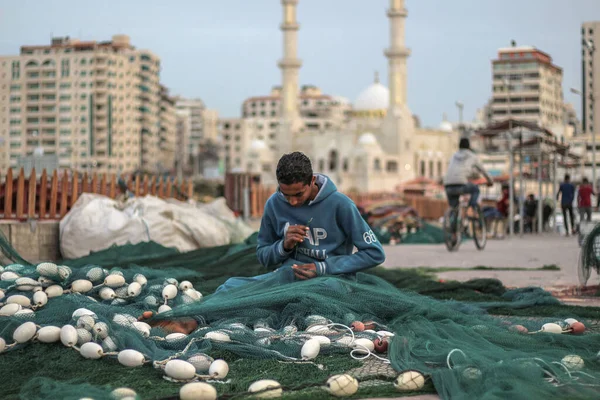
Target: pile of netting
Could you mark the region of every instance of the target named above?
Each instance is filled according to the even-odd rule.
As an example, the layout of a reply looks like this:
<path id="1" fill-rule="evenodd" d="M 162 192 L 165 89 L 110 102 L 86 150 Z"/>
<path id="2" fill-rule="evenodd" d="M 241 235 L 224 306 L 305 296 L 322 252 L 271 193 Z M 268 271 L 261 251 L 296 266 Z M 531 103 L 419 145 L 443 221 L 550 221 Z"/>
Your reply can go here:
<path id="1" fill-rule="evenodd" d="M 352 278 L 324 277 L 281 286 L 276 280 L 253 283 L 229 291 L 210 294 L 229 276 L 251 276 L 266 272 L 256 261 L 254 237 L 239 245 L 200 250 L 181 254 L 153 243 L 114 247 L 81 259 L 32 265 L 22 258 L 0 237 L 2 252 L 16 262 L 2 267 L 0 301 L 0 369 L 2 398 L 41 399 L 108 399 L 123 398 L 164 399 L 169 398 L 204 399 L 242 397 L 254 394 L 295 398 L 325 398 L 329 396 L 384 397 L 437 392 L 443 399 L 530 399 L 534 398 L 583 399 L 597 398 L 600 391 L 600 335 L 594 331 L 600 309 L 567 307 L 541 289 L 506 290 L 498 281 L 486 280 L 446 284 L 414 275 L 378 269 Z M 192 332 L 174 332 L 167 329 L 173 320 L 181 327 L 197 326 Z"/>

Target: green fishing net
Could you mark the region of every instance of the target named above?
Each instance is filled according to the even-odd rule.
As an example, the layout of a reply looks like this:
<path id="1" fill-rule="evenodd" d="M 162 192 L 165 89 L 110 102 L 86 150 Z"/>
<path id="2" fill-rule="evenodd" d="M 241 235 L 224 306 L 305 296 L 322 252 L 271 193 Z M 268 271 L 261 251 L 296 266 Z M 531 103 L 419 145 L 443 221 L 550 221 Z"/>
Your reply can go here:
<path id="1" fill-rule="evenodd" d="M 0 311 L 0 332 L 6 346 L 0 356 L 0 392 L 3 398 L 38 399 L 112 399 L 115 388 L 131 388 L 143 399 L 178 398 L 179 389 L 191 378 L 213 385 L 220 398 L 245 397 L 252 383 L 270 378 L 282 385 L 284 398 L 329 398 L 326 383 L 333 375 L 348 374 L 359 380 L 358 392 L 345 385 L 349 397 L 394 397 L 424 393 L 438 393 L 443 399 L 531 399 L 546 396 L 561 399 L 597 399 L 600 388 L 600 337 L 596 328 L 600 309 L 564 306 L 540 288 L 506 289 L 496 280 L 476 280 L 464 283 L 439 282 L 417 273 L 377 269 L 351 277 L 325 277 L 280 286 L 276 274 L 269 280 L 253 283 L 224 292 L 213 293 L 228 277 L 257 275 L 267 272 L 256 262 L 255 235 L 240 245 L 204 249 L 182 254 L 154 243 L 113 247 L 80 259 L 33 265 L 20 257 L 4 264 L 0 286 L 5 304 Z M 164 320 L 196 321 L 198 328 L 189 335 L 169 333 L 159 324 Z M 159 311 L 164 311 L 145 322 L 137 321 L 145 310 Z M 0 238 L 4 256 L 17 255 L 7 242 Z M 186 360 L 194 367 L 191 375 L 188 367 L 168 360 Z M 582 327 L 568 318 L 575 318 L 587 326 L 586 332 L 575 334 Z M 51 325 L 65 331 L 58 339 Z M 46 301 L 41 292 L 56 295 Z M 230 370 L 225 375 L 223 360 Z"/>

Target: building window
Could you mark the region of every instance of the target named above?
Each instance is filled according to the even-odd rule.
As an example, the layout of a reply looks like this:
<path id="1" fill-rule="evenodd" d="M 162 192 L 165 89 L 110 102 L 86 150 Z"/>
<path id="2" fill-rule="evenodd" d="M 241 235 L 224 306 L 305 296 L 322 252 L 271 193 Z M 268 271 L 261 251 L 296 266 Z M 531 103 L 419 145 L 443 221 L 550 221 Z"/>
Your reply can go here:
<path id="1" fill-rule="evenodd" d="M 12 64 L 12 79 L 15 80 L 20 79 L 20 62 L 18 61 L 13 61 Z"/>
<path id="2" fill-rule="evenodd" d="M 335 171 L 337 167 L 338 161 L 338 154 L 336 150 L 331 150 L 329 156 L 329 171 Z"/>
<path id="3" fill-rule="evenodd" d="M 381 162 L 379 158 L 375 158 L 374 160 L 374 164 L 373 166 L 375 171 L 380 171 L 381 169 Z"/>
<path id="4" fill-rule="evenodd" d="M 438 177 L 442 177 L 442 163 L 443 162 L 439 161 L 437 163 L 437 175 Z"/>
<path id="5" fill-rule="evenodd" d="M 429 161 L 429 177 L 432 178 L 433 178 L 434 174 L 434 163 L 433 161 Z"/>
<path id="6" fill-rule="evenodd" d="M 386 171 L 391 173 L 398 172 L 398 163 L 395 161 L 388 161 L 386 167 Z"/>
<path id="7" fill-rule="evenodd" d="M 324 171 L 325 163 L 326 162 L 322 159 L 320 159 L 319 162 L 319 172 Z"/>
<path id="8" fill-rule="evenodd" d="M 70 73 L 70 63 L 68 59 L 63 59 L 61 62 L 61 77 L 68 77 Z"/>
<path id="9" fill-rule="evenodd" d="M 425 161 L 421 160 L 420 163 L 419 175 L 421 176 L 425 176 Z"/>

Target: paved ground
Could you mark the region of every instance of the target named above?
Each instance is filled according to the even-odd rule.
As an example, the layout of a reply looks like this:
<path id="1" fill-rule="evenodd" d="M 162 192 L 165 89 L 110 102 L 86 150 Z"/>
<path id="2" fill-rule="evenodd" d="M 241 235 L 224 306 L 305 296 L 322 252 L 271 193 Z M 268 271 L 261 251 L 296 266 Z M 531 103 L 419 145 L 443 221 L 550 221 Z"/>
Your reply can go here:
<path id="1" fill-rule="evenodd" d="M 542 236 L 530 235 L 501 240 L 489 240 L 484 251 L 477 250 L 472 242 L 464 242 L 457 252 L 449 253 L 444 245 L 407 245 L 385 246 L 387 258 L 384 266 L 390 268 L 417 267 L 451 267 L 470 268 L 478 266 L 495 267 L 541 268 L 545 265 L 558 265 L 560 271 L 524 271 L 472 270 L 445 272 L 437 275 L 440 279 L 447 279 L 463 281 L 475 278 L 498 278 L 507 286 L 540 286 L 546 288 L 563 286 L 578 285 L 577 264 L 579 248 L 576 238 L 572 237 L 567 238 L 552 234 Z M 598 283 L 598 276 L 593 272 L 588 285 Z"/>

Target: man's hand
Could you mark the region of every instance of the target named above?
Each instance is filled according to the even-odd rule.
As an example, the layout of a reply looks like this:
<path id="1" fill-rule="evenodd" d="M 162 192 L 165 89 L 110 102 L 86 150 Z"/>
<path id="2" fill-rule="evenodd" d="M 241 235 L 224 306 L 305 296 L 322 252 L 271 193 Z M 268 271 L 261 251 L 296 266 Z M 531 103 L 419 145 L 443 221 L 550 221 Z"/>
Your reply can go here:
<path id="1" fill-rule="evenodd" d="M 307 236 L 307 233 L 309 229 L 308 227 L 301 225 L 290 225 L 286 233 L 284 240 L 283 246 L 285 251 L 291 251 L 298 243 L 302 243 Z"/>
<path id="2" fill-rule="evenodd" d="M 292 267 L 296 279 L 303 280 L 311 279 L 317 277 L 316 265 L 313 263 L 310 264 L 298 265 L 294 264 Z"/>
<path id="3" fill-rule="evenodd" d="M 487 183 L 488 188 L 489 187 L 493 187 L 494 186 L 494 182 L 491 180 L 490 179 Z"/>

